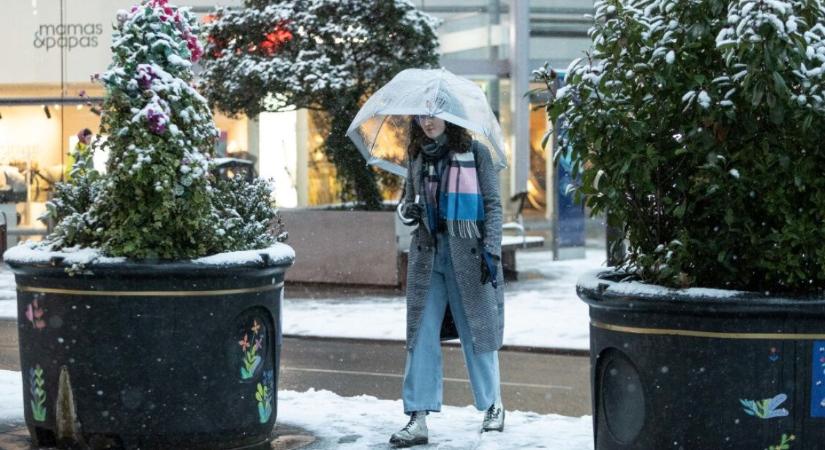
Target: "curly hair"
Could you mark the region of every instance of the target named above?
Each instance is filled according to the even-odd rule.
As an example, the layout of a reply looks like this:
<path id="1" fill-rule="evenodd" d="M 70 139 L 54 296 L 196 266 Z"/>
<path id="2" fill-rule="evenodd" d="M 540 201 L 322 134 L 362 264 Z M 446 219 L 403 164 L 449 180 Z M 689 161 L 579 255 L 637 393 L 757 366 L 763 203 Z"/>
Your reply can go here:
<path id="1" fill-rule="evenodd" d="M 471 149 L 473 137 L 468 130 L 445 120 L 445 133 L 447 137 L 447 144 L 449 148 L 459 153 L 464 153 Z M 407 148 L 407 153 L 410 161 L 416 158 L 421 150 L 421 146 L 433 142 L 425 134 L 413 116 L 410 121 L 409 130 L 410 139 Z"/>

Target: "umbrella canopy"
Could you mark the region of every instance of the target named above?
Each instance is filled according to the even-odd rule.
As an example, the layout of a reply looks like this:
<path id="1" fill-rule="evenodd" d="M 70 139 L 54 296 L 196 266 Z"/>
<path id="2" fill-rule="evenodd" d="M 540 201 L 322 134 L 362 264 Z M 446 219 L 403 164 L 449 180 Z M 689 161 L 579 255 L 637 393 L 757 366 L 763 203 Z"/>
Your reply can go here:
<path id="1" fill-rule="evenodd" d="M 494 163 L 499 170 L 507 166 L 501 129 L 484 93 L 478 84 L 443 69 L 408 69 L 401 72 L 369 98 L 358 113 L 347 131 L 347 135 L 354 143 L 369 164 L 402 176 L 406 176 L 405 157 L 409 136 L 410 117 L 418 115 L 428 115 L 440 118 L 471 131 L 476 139 L 485 144 L 491 151 Z"/>

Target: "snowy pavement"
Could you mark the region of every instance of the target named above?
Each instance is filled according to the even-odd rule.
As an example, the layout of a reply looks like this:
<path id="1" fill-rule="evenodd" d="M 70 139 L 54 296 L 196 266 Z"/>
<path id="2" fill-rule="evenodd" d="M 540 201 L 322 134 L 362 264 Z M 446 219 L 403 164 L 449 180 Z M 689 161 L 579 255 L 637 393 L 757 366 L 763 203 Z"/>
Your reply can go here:
<path id="1" fill-rule="evenodd" d="M 589 320 L 587 306 L 576 297 L 575 286 L 578 277 L 585 272 L 604 266 L 605 250 L 600 248 L 588 248 L 584 260 L 553 261 L 551 251 L 543 250 L 517 251 L 517 265 L 523 281 L 507 284 L 506 292 L 504 345 L 585 350 L 589 349 Z M 284 335 L 399 340 L 405 340 L 405 299 L 401 296 L 368 296 L 318 299 L 290 297 L 288 286 L 283 311 Z M 0 317 L 16 318 L 15 291 L 13 277 L 9 270 L 0 270 Z"/>
<path id="2" fill-rule="evenodd" d="M 312 389 L 305 392 L 278 391 L 278 423 L 298 427 L 311 432 L 319 440 L 305 449 L 346 449 L 385 448 L 390 435 L 405 424 L 406 416 L 398 413 L 403 409 L 400 400 L 380 400 L 370 396 L 343 397 L 328 391 L 316 391 Z M 592 420 L 590 416 L 574 418 L 552 414 L 544 415 L 529 412 L 507 411 L 504 433 L 478 434 L 483 414 L 472 407 L 455 407 L 445 406 L 441 413 L 431 414 L 428 418 L 430 445 L 415 448 L 462 449 L 545 449 L 592 450 Z M 20 372 L 0 370 L 0 424 L 21 424 L 23 420 L 22 378 Z"/>

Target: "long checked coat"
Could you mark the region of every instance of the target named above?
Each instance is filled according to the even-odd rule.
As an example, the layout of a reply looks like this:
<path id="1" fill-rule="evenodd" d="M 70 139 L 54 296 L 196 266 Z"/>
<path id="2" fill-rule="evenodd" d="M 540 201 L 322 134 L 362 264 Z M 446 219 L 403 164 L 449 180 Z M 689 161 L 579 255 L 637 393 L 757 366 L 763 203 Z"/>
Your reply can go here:
<path id="1" fill-rule="evenodd" d="M 450 253 L 465 312 L 472 332 L 472 343 L 475 354 L 497 350 L 502 346 L 504 319 L 503 272 L 500 261 L 497 268 L 498 288 L 493 288 L 491 283 L 481 284 L 481 255 L 484 250 L 501 258 L 502 214 L 498 177 L 490 152 L 484 145 L 474 141 L 473 146 L 480 189 L 483 199 L 485 218 L 483 229 L 483 239 L 469 239 L 450 236 Z M 426 226 L 420 224 L 412 233 L 407 272 L 407 349 L 413 349 L 428 294 L 434 259 L 434 241 Z M 417 193 L 422 199 L 425 194 L 421 181 L 423 165 L 420 153 L 408 166 L 404 202 L 413 202 Z M 442 339 L 455 338 L 447 328 L 442 328 Z"/>

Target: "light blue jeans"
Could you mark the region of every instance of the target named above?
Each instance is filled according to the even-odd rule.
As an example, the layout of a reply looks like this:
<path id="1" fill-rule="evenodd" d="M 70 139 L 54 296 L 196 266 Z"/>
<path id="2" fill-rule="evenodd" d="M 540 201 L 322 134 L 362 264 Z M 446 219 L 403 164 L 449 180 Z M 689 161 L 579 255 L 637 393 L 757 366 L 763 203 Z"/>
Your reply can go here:
<path id="1" fill-rule="evenodd" d="M 470 380 L 476 409 L 487 410 L 500 396 L 500 379 L 498 355 L 497 351 L 476 354 L 473 350 L 471 331 L 462 305 L 459 287 L 456 281 L 449 251 L 449 237 L 445 233 L 438 236 L 430 288 L 413 349 L 407 353 L 402 395 L 405 413 L 409 414 L 415 411 L 440 411 L 443 397 L 443 375 L 440 330 L 448 302 L 459 335 Z"/>

